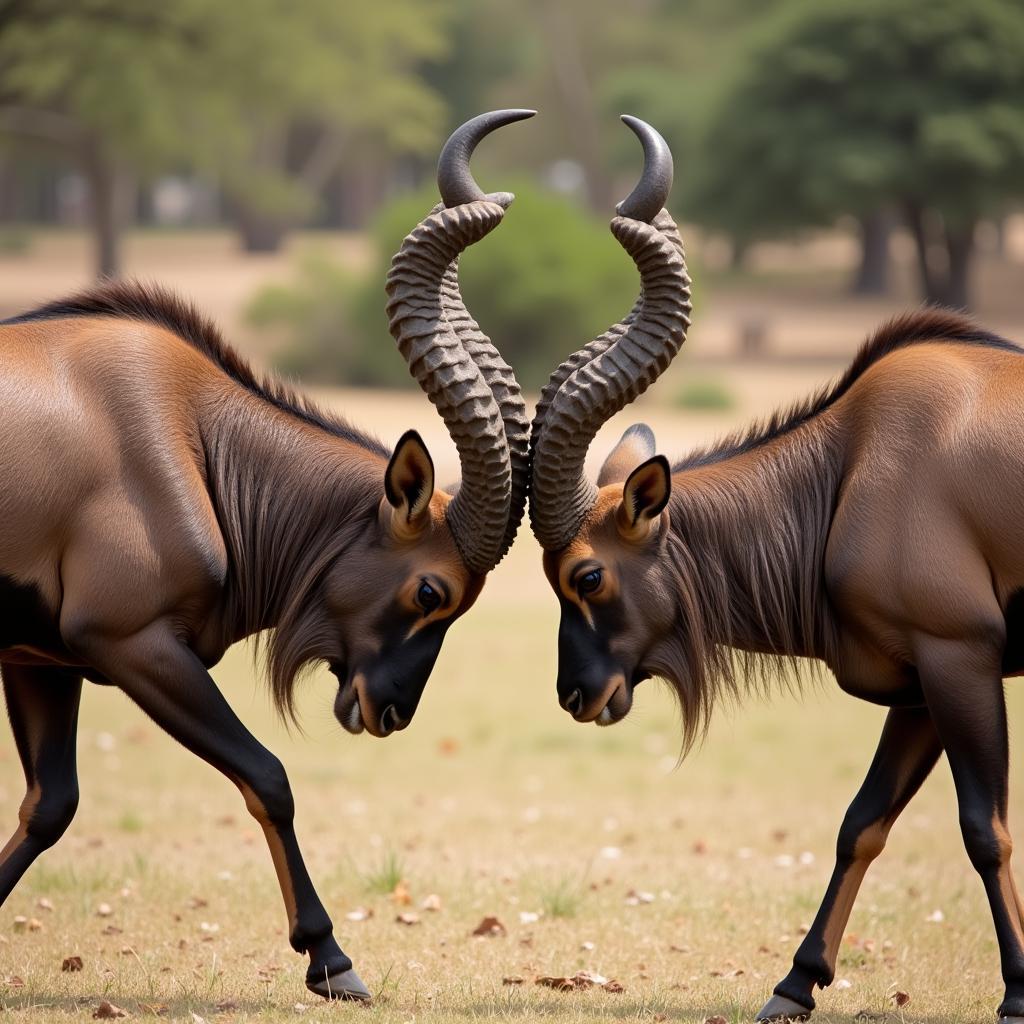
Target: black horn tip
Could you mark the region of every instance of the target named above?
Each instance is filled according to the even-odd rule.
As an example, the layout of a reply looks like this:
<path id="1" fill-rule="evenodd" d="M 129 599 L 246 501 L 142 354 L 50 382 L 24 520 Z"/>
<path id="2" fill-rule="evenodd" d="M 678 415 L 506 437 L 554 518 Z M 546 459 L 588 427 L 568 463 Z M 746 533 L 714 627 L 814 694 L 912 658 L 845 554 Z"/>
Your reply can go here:
<path id="1" fill-rule="evenodd" d="M 673 158 L 667 143 L 660 133 L 647 123 L 631 115 L 622 115 L 621 119 L 639 139 L 643 147 L 644 157 L 644 168 L 639 182 L 629 196 L 617 205 L 616 210 L 619 215 L 651 223 L 666 202 L 673 183 Z"/>
<path id="2" fill-rule="evenodd" d="M 437 176 L 438 188 L 444 205 L 448 208 L 487 198 L 472 177 L 469 167 L 469 160 L 478 143 L 487 135 L 502 126 L 533 117 L 537 111 L 529 109 L 508 109 L 488 112 L 477 116 L 464 123 L 451 134 L 441 151 L 438 163 Z"/>

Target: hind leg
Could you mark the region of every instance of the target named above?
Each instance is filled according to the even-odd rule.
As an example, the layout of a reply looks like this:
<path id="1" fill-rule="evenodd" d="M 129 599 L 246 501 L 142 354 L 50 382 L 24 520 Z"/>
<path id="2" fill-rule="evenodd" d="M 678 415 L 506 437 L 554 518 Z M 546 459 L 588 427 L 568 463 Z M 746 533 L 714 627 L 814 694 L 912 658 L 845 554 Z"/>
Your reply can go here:
<path id="1" fill-rule="evenodd" d="M 1008 774 L 1008 738 L 999 646 L 993 643 L 953 643 L 932 638 L 923 644 L 919 659 L 919 671 L 929 708 L 947 753 L 957 793 L 961 829 L 967 853 L 987 892 L 998 944 L 1006 993 L 998 1011 L 1000 1018 L 1024 1023 L 1024 911 L 1010 867 L 1012 844 L 1007 823 Z"/>
<path id="2" fill-rule="evenodd" d="M 76 737 L 82 678 L 64 669 L 3 664 L 1 670 L 8 715 L 26 779 L 26 794 L 19 811 L 19 826 L 0 853 L 0 905 L 4 902 L 19 880 L 38 855 L 58 841 L 72 820 L 78 805 L 78 788 L 76 758 Z"/>
<path id="3" fill-rule="evenodd" d="M 758 1022 L 806 1018 L 814 1008 L 813 987 L 827 987 L 833 980 L 839 946 L 862 881 L 871 862 L 881 853 L 891 826 L 933 768 L 942 750 L 927 708 L 898 708 L 889 710 L 873 762 L 864 781 L 847 812 L 838 835 L 835 870 L 817 916 L 797 952 L 790 973 L 775 987 L 773 995 L 758 1014 Z"/>

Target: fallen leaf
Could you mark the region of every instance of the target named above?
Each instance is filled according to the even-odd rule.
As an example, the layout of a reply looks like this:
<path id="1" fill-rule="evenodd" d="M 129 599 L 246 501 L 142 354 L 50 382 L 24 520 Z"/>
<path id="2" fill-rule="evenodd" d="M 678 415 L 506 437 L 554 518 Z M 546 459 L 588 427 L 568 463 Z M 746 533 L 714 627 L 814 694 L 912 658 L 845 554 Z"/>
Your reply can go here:
<path id="1" fill-rule="evenodd" d="M 596 947 L 594 942 L 588 940 L 581 943 L 580 947 L 581 951 L 585 951 L 588 952 L 593 951 Z"/>
<path id="2" fill-rule="evenodd" d="M 538 912 L 522 911 L 519 914 L 519 923 L 525 925 L 539 922 L 540 916 Z"/>
<path id="3" fill-rule="evenodd" d="M 365 907 L 358 907 L 345 915 L 348 921 L 359 922 L 367 920 L 373 917 L 373 910 Z"/>
<path id="4" fill-rule="evenodd" d="M 295 1012 L 300 1014 L 305 1012 L 309 1008 L 308 1005 L 301 1002 L 297 1002 L 294 1006 Z"/>
<path id="5" fill-rule="evenodd" d="M 403 906 L 408 906 L 412 904 L 412 897 L 407 883 L 403 880 L 399 880 L 395 887 L 390 895 L 392 900 L 396 905 Z"/>
<path id="6" fill-rule="evenodd" d="M 837 990 L 849 990 L 852 986 L 852 982 L 847 979 L 840 979 L 834 983 Z"/>
<path id="7" fill-rule="evenodd" d="M 64 972 L 77 972 L 82 971 L 84 967 L 82 957 L 77 955 L 73 955 L 65 958 L 62 962 L 61 970 Z"/>
<path id="8" fill-rule="evenodd" d="M 926 922 L 933 923 L 942 923 L 944 920 L 944 914 L 941 909 L 936 909 L 925 918 Z"/>
<path id="9" fill-rule="evenodd" d="M 53 911 L 54 907 L 52 901 L 46 897 L 41 897 L 37 902 L 37 907 L 42 910 L 49 911 Z"/>
<path id="10" fill-rule="evenodd" d="M 16 933 L 20 933 L 26 930 L 28 923 L 28 919 L 23 915 L 16 915 L 13 921 L 13 929 Z"/>
<path id="11" fill-rule="evenodd" d="M 109 903 L 104 902 L 99 904 L 96 910 L 97 916 L 104 917 L 112 916 L 113 911 Z"/>
<path id="12" fill-rule="evenodd" d="M 204 898 L 196 896 L 191 896 L 188 902 L 189 908 L 194 910 L 208 906 L 208 900 Z"/>
<path id="13" fill-rule="evenodd" d="M 524 978 L 519 975 L 509 975 L 502 978 L 502 984 L 509 986 L 520 985 L 524 983 Z"/>
<path id="14" fill-rule="evenodd" d="M 623 985 L 614 979 L 609 979 L 597 973 L 585 971 L 579 971 L 575 975 L 559 977 L 553 976 L 542 976 L 535 979 L 535 984 L 540 986 L 553 988 L 559 991 L 581 990 L 596 987 L 608 992 L 618 994 L 624 991 Z"/>
<path id="15" fill-rule="evenodd" d="M 43 930 L 43 923 L 39 919 L 31 918 L 28 922 L 28 930 L 34 932 Z"/>
<path id="16" fill-rule="evenodd" d="M 8 988 L 22 988 L 25 984 L 24 980 L 19 976 L 15 975 L 12 975 L 5 978 L 4 983 Z"/>
<path id="17" fill-rule="evenodd" d="M 420 917 L 416 912 L 406 911 L 398 914 L 395 919 L 396 922 L 407 926 L 412 926 L 420 923 Z"/>
<path id="18" fill-rule="evenodd" d="M 166 1016 L 170 1010 L 167 1004 L 159 1003 L 139 1003 L 139 1010 L 145 1013 L 160 1017 Z"/>
<path id="19" fill-rule="evenodd" d="M 485 916 L 477 927 L 472 932 L 473 936 L 494 937 L 503 937 L 507 934 L 507 930 L 503 923 L 496 917 L 492 916 Z"/>
<path id="20" fill-rule="evenodd" d="M 101 1000 L 98 1006 L 91 1016 L 95 1019 L 111 1019 L 124 1018 L 129 1016 L 127 1012 L 106 1000 Z"/>
<path id="21" fill-rule="evenodd" d="M 908 993 L 901 991 L 895 991 L 890 997 L 897 1007 L 902 1007 L 906 1005 L 910 1002 L 911 998 Z"/>
<path id="22" fill-rule="evenodd" d="M 704 1024 L 728 1024 L 727 1019 L 723 1016 L 719 1015 L 716 1015 L 705 1018 Z"/>
<path id="23" fill-rule="evenodd" d="M 238 1009 L 238 1003 L 233 999 L 228 998 L 221 1001 L 216 1004 L 216 1010 L 219 1012 L 231 1012 Z"/>
<path id="24" fill-rule="evenodd" d="M 200 1015 L 192 1011 L 190 1017 L 192 1024 L 207 1024 L 206 1020 Z"/>
<path id="25" fill-rule="evenodd" d="M 425 897 L 421 904 L 421 909 L 430 912 L 439 912 L 442 908 L 442 902 L 440 896 L 432 893 Z"/>

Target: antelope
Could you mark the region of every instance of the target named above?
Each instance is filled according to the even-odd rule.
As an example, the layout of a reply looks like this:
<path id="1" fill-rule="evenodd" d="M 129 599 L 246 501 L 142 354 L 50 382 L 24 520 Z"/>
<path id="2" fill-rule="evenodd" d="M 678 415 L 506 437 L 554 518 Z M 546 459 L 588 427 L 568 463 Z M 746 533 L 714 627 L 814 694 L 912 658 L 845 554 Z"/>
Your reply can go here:
<path id="1" fill-rule="evenodd" d="M 1024 1022 L 1024 911 L 1010 869 L 1011 840 L 1007 825 L 1008 747 L 1003 678 L 1024 674 L 1024 549 L 1019 515 L 1024 499 L 1023 349 L 955 312 L 927 309 L 895 318 L 871 336 L 839 381 L 793 408 L 670 465 L 644 424 L 629 428 L 608 456 L 594 486 L 584 474 L 584 457 L 600 426 L 653 383 L 681 347 L 690 314 L 689 282 L 677 229 L 663 208 L 671 180 L 671 153 L 654 130 L 635 125 L 643 140 L 649 172 L 612 221 L 612 231 L 638 264 L 643 290 L 630 316 L 562 363 L 544 387 L 532 426 L 531 526 L 543 549 L 543 569 L 559 601 L 557 694 L 561 705 L 579 722 L 616 723 L 629 714 L 636 686 L 651 676 L 664 678 L 679 697 L 686 749 L 703 733 L 716 698 L 768 682 L 795 659 L 815 659 L 851 695 L 889 708 L 876 754 L 839 830 L 834 871 L 819 911 L 793 962 L 756 1019 L 807 1018 L 816 1006 L 812 990 L 832 983 L 839 945 L 861 881 L 899 815 L 945 751 L 955 783 L 964 845 L 989 897 L 1006 991 L 998 1012 L 1003 1022 Z"/>
<path id="2" fill-rule="evenodd" d="M 416 380 L 441 414 L 458 451 L 463 479 L 454 495 L 436 488 L 431 457 L 416 430 L 407 431 L 392 450 L 273 379 L 259 377 L 226 343 L 210 321 L 166 291 L 133 283 L 107 283 L 0 323 L 0 402 L 4 410 L 0 503 L 0 673 L 9 717 L 27 782 L 17 829 L 0 854 L 0 903 L 5 900 L 29 865 L 67 830 L 79 803 L 75 746 L 82 681 L 118 687 L 168 734 L 231 779 L 265 833 L 289 918 L 291 947 L 310 958 L 305 984 L 320 996 L 366 1000 L 370 994 L 333 935 L 333 925 L 309 878 L 293 828 L 294 804 L 284 767 L 239 721 L 208 672 L 231 644 L 271 630 L 267 656 L 272 697 L 282 715 L 294 714 L 295 681 L 310 664 L 324 661 L 339 681 L 334 713 L 347 732 L 387 736 L 409 725 L 449 627 L 475 603 L 488 573 L 509 549 L 524 513 L 528 476 L 528 416 L 515 376 L 462 305 L 457 276 L 458 253 L 496 228 L 513 196 L 482 193 L 470 174 L 468 159 L 484 135 L 534 112 L 509 109 L 481 115 L 456 130 L 442 150 L 437 174 L 442 201 L 405 239 L 387 277 L 390 329 Z"/>

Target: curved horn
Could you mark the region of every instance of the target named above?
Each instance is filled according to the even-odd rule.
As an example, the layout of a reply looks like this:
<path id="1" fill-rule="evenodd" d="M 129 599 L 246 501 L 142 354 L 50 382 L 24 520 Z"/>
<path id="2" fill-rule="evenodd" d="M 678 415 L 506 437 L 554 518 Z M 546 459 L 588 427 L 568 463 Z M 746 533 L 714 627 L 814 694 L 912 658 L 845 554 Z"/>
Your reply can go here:
<path id="1" fill-rule="evenodd" d="M 673 180 L 673 158 L 665 139 L 649 124 L 631 115 L 622 115 L 621 119 L 641 141 L 644 155 L 644 166 L 640 180 L 631 193 L 617 205 L 616 212 L 621 216 L 650 223 L 664 206 L 671 189 Z"/>
<path id="2" fill-rule="evenodd" d="M 458 279 L 458 259 L 449 264 L 442 283 L 441 294 L 445 315 L 466 350 L 479 368 L 498 406 L 502 419 L 511 462 L 511 490 L 508 517 L 498 561 L 506 554 L 514 540 L 525 513 L 530 473 L 530 423 L 526 403 L 513 371 L 467 310 L 460 291 Z"/>
<path id="3" fill-rule="evenodd" d="M 442 282 L 447 268 L 463 249 L 486 235 L 500 223 L 505 209 L 495 202 L 479 201 L 431 214 L 406 237 L 389 270 L 386 285 L 389 328 L 415 379 L 441 414 L 458 451 L 462 470 L 461 484 L 445 513 L 461 557 L 472 572 L 487 573 L 497 562 L 506 529 L 511 492 L 511 469 L 509 451 L 501 416 L 490 387 L 448 320 L 443 304 Z"/>
<path id="4" fill-rule="evenodd" d="M 527 109 L 508 109 L 488 112 L 477 116 L 464 123 L 451 134 L 443 147 L 438 161 L 437 176 L 439 191 L 445 206 L 450 208 L 488 198 L 479 187 L 473 178 L 469 168 L 469 160 L 479 142 L 487 135 L 499 127 L 535 116 L 536 111 Z M 506 203 L 502 201 L 507 194 L 499 193 L 491 197 L 505 207 L 511 200 L 511 196 Z"/>
<path id="5" fill-rule="evenodd" d="M 499 225 L 513 196 L 504 192 L 486 198 L 469 173 L 468 160 L 478 142 L 497 127 L 532 116 L 534 111 L 509 110 L 480 115 L 457 129 L 445 144 L 438 165 L 438 185 L 447 208 L 437 207 L 405 238 L 387 276 L 389 327 L 412 373 L 444 419 L 459 453 L 463 480 L 445 516 L 466 566 L 476 573 L 489 572 L 508 549 L 523 514 L 522 501 L 516 518 L 513 461 L 508 434 L 510 425 L 518 463 L 529 445 L 525 438 L 526 410 L 513 374 L 466 311 L 457 285 L 458 254 Z M 527 469 L 521 465 L 519 476 L 526 477 Z"/>
<path id="6" fill-rule="evenodd" d="M 637 304 L 627 317 L 567 360 L 553 375 L 539 405 L 531 439 L 534 454 L 530 502 L 531 526 L 544 549 L 558 551 L 571 541 L 596 500 L 597 488 L 584 477 L 583 466 L 588 446 L 604 422 L 645 391 L 669 364 L 683 343 L 691 309 L 690 286 L 683 249 L 674 223 L 666 211 L 649 213 L 653 224 L 622 215 L 612 220 L 611 231 L 634 260 L 641 277 L 642 292 Z M 641 192 L 641 203 L 660 197 L 660 187 L 648 180 L 651 151 L 645 141 L 645 175 L 629 199 Z M 659 166 L 657 180 L 671 182 L 671 155 L 655 146 L 653 152 Z M 662 138 L 640 121 L 629 125 L 642 140 Z"/>

